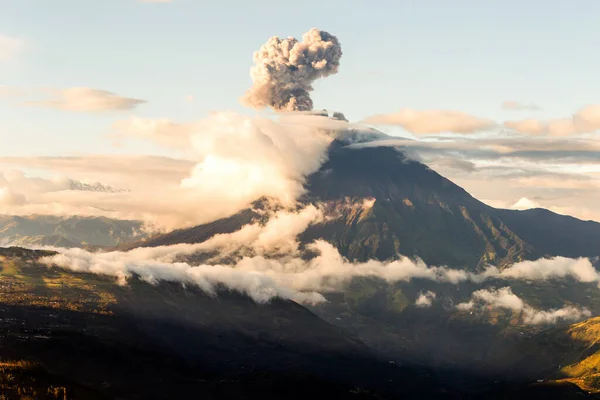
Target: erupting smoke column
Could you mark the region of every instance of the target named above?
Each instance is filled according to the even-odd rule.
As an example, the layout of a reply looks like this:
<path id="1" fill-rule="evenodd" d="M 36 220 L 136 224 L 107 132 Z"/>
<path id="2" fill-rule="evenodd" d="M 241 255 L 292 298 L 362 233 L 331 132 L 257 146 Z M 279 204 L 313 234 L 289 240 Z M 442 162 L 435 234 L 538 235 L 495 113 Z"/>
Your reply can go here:
<path id="1" fill-rule="evenodd" d="M 273 37 L 254 54 L 254 61 L 256 65 L 251 70 L 253 85 L 242 100 L 246 105 L 256 108 L 270 107 L 277 111 L 310 111 L 314 106 L 309 94 L 313 89 L 311 85 L 316 79 L 337 73 L 342 52 L 340 44 L 336 37 L 326 32 L 316 29 L 312 29 L 304 35 L 301 42 L 292 37 L 285 39 Z"/>

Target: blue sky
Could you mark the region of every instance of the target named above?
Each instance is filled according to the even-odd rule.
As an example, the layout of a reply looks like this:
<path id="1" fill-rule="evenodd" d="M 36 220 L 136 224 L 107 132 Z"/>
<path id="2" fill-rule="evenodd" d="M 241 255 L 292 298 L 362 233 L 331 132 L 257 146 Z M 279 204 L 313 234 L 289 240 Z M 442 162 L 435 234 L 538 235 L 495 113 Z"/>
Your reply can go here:
<path id="1" fill-rule="evenodd" d="M 204 117 L 213 110 L 229 110 L 256 113 L 241 106 L 237 100 L 251 84 L 249 74 L 253 52 L 272 35 L 301 37 L 302 33 L 315 26 L 339 37 L 344 52 L 339 73 L 315 84 L 314 107 L 342 110 L 350 119 L 357 120 L 373 114 L 392 112 L 404 107 L 458 110 L 499 121 L 515 116 L 500 109 L 501 101 L 512 100 L 537 103 L 545 109 L 535 117 L 568 117 L 580 107 L 596 102 L 600 85 L 600 54 L 596 51 L 599 28 L 600 3 L 594 0 L 565 2 L 529 1 L 346 1 L 304 1 L 296 3 L 276 1 L 222 1 L 174 0 L 169 3 L 144 3 L 133 0 L 5 0 L 0 15 L 0 34 L 25 40 L 26 46 L 10 60 L 0 63 L 1 85 L 19 89 L 89 87 L 149 101 L 132 111 L 90 114 L 23 106 L 18 98 L 0 99 L 0 135 L 2 155 L 46 155 L 79 152 L 129 152 L 131 148 L 115 148 L 103 135 L 111 132 L 112 122 L 132 116 L 188 121 Z M 194 103 L 184 101 L 189 94 L 195 97 Z"/>

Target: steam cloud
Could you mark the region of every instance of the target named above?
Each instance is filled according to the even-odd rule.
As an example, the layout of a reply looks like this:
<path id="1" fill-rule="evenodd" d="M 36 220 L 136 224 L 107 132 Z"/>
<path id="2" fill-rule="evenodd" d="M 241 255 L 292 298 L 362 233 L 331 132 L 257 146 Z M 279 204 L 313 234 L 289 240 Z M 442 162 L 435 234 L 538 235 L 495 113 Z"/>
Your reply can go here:
<path id="1" fill-rule="evenodd" d="M 315 80 L 337 73 L 342 53 L 340 43 L 336 37 L 326 32 L 313 28 L 303 36 L 302 42 L 290 37 L 283 39 L 276 37 L 270 38 L 254 55 L 255 66 L 251 70 L 253 85 L 247 92 L 242 101 L 249 106 L 256 108 L 270 107 L 277 111 L 309 111 L 313 109 L 313 102 L 309 94 L 313 89 L 312 84 Z"/>
<path id="2" fill-rule="evenodd" d="M 75 191 L 53 179 L 27 178 L 22 174 L 17 178 L 0 180 L 0 188 L 6 187 L 6 193 L 0 197 L 0 214 L 102 215 L 112 218 L 142 220 L 154 229 L 169 230 L 206 223 L 234 214 L 261 197 L 273 199 L 286 207 L 294 207 L 297 197 L 304 193 L 305 177 L 319 169 L 327 154 L 327 148 L 337 133 L 348 126 L 347 122 L 309 115 L 279 116 L 276 120 L 258 117 L 247 117 L 232 113 L 217 113 L 193 123 L 179 124 L 160 121 L 156 122 L 136 120 L 119 128 L 126 130 L 128 137 L 141 137 L 163 145 L 171 139 L 171 146 L 184 148 L 190 161 L 151 157 L 140 157 L 22 158 L 0 158 L 0 163 L 52 169 L 75 179 L 94 179 L 115 187 L 131 188 L 129 193 L 90 193 Z M 18 199 L 27 198 L 26 204 Z"/>

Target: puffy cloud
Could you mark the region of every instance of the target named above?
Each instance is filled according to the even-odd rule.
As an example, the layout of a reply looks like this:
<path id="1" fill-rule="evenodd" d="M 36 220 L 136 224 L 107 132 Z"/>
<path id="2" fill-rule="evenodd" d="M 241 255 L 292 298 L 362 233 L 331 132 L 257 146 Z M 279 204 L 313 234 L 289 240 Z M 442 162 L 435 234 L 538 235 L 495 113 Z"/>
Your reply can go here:
<path id="1" fill-rule="evenodd" d="M 403 109 L 395 113 L 375 115 L 367 118 L 364 122 L 379 125 L 390 125 L 399 126 L 411 133 L 419 135 L 425 135 L 449 132 L 467 134 L 488 130 L 496 126 L 496 123 L 488 119 L 476 117 L 469 114 L 458 111 L 448 110 L 425 110 Z"/>
<path id="2" fill-rule="evenodd" d="M 302 42 L 292 37 L 284 39 L 277 37 L 270 38 L 254 55 L 255 66 L 251 70 L 253 85 L 242 99 L 243 103 L 255 108 L 270 107 L 277 111 L 305 111 L 312 110 L 313 104 L 310 94 L 313 89 L 312 85 L 315 80 L 337 73 L 342 53 L 340 44 L 337 38 L 327 32 L 313 29 L 303 35 Z"/>
<path id="3" fill-rule="evenodd" d="M 436 298 L 436 293 L 432 291 L 428 291 L 426 292 L 421 292 L 415 302 L 415 305 L 420 308 L 427 308 L 432 306 L 433 302 Z"/>
<path id="4" fill-rule="evenodd" d="M 309 260 L 298 257 L 283 256 L 279 258 L 266 257 L 262 255 L 244 256 L 232 264 L 209 264 L 193 265 L 183 262 L 173 262 L 178 256 L 213 250 L 221 246 L 231 246 L 222 237 L 214 242 L 194 245 L 185 244 L 153 248 L 140 248 L 127 252 L 94 253 L 79 249 L 56 249 L 60 254 L 44 259 L 45 263 L 80 272 L 87 272 L 117 277 L 122 284 L 134 273 L 149 282 L 154 283 L 162 280 L 194 283 L 209 293 L 214 293 L 215 282 L 246 293 L 259 302 L 265 302 L 276 296 L 311 303 L 324 301 L 324 297 L 315 291 L 326 292 L 342 290 L 353 277 L 380 277 L 391 282 L 406 281 L 417 278 L 456 283 L 465 279 L 466 273 L 441 267 L 428 267 L 421 262 L 414 262 L 407 258 L 389 263 L 371 261 L 364 263 L 352 263 L 345 259 L 329 243 L 318 241 L 309 246 L 309 250 L 319 255 Z M 246 228 L 246 231 L 228 235 L 227 239 L 249 236 L 257 238 L 250 246 L 256 249 L 276 251 L 290 245 L 289 238 L 281 240 L 274 236 L 269 237 L 264 230 Z"/>
<path id="5" fill-rule="evenodd" d="M 511 209 L 520 210 L 525 210 L 530 209 L 541 208 L 540 204 L 536 202 L 525 197 L 522 197 L 510 207 Z"/>
<path id="6" fill-rule="evenodd" d="M 14 192 L 10 189 L 6 187 L 0 187 L 0 206 L 16 206 L 25 204 L 27 201 L 26 197 L 23 194 Z"/>
<path id="7" fill-rule="evenodd" d="M 316 293 L 307 293 L 289 289 L 281 286 L 265 275 L 237 270 L 229 266 L 217 265 L 206 265 L 192 266 L 186 263 L 164 263 L 157 261 L 148 261 L 142 260 L 128 261 L 117 258 L 112 258 L 110 253 L 102 255 L 71 249 L 67 252 L 43 260 L 48 264 L 70 269 L 77 272 L 83 272 L 114 276 L 123 284 L 134 274 L 150 283 L 156 283 L 161 281 L 180 282 L 186 284 L 193 284 L 210 294 L 217 294 L 218 288 L 222 285 L 231 290 L 235 290 L 247 294 L 257 302 L 262 303 L 267 302 L 275 297 L 294 300 L 303 303 L 316 303 L 324 301 L 323 296 Z"/>
<path id="8" fill-rule="evenodd" d="M 516 121 L 506 121 L 503 126 L 523 134 L 533 135 L 556 136 L 566 136 L 594 132 L 600 129 L 600 105 L 589 105 L 579 110 L 570 118 L 545 120 L 531 119 Z"/>
<path id="9" fill-rule="evenodd" d="M 498 277 L 504 279 L 514 279 L 543 281 L 553 279 L 563 279 L 569 277 L 581 282 L 600 282 L 600 275 L 588 258 L 583 258 L 574 259 L 562 257 L 555 257 L 553 258 L 545 258 L 534 261 L 523 261 L 515 264 L 501 272 Z"/>
<path id="10" fill-rule="evenodd" d="M 235 213 L 262 197 L 270 198 L 287 207 L 295 206 L 297 197 L 304 193 L 304 177 L 318 170 L 326 156 L 327 148 L 339 130 L 349 125 L 344 121 L 331 121 L 327 118 L 312 116 L 283 116 L 277 121 L 259 117 L 247 117 L 231 113 L 216 113 L 205 119 L 187 124 L 177 124 L 163 121 L 129 120 L 124 126 L 135 131 L 127 134 L 162 143 L 169 143 L 169 137 L 176 136 L 175 145 L 183 148 L 189 143 L 186 153 L 194 161 L 178 160 L 160 157 L 104 156 L 78 157 L 0 157 L 0 164 L 19 165 L 59 172 L 81 181 L 99 181 L 115 187 L 132 189 L 127 193 L 88 193 L 68 191 L 41 193 L 20 211 L 24 213 L 65 213 L 70 211 L 79 215 L 95 215 L 103 209 L 108 216 L 124 219 L 136 219 L 150 222 L 156 227 L 171 229 L 209 222 Z"/>
<path id="11" fill-rule="evenodd" d="M 502 103 L 502 109 L 506 110 L 517 111 L 540 111 L 541 109 L 538 105 L 531 103 L 527 104 L 518 102 L 516 101 L 506 101 Z"/>
<path id="12" fill-rule="evenodd" d="M 491 305 L 494 307 L 507 309 L 515 311 L 519 311 L 523 310 L 525 303 L 517 296 L 513 293 L 510 287 L 505 287 L 497 290 L 488 290 L 484 289 L 476 291 L 472 294 L 472 300 L 466 303 L 461 303 L 456 306 L 457 309 L 462 310 L 471 310 L 479 300 L 485 304 Z"/>
<path id="13" fill-rule="evenodd" d="M 0 34 L 0 62 L 6 61 L 12 59 L 18 52 L 22 50 L 25 45 L 25 41 L 22 39 Z"/>
<path id="14" fill-rule="evenodd" d="M 519 297 L 513 293 L 510 287 L 502 287 L 504 288 L 490 290 L 484 289 L 478 290 L 473 293 L 469 302 L 460 303 L 455 306 L 459 311 L 469 311 L 474 309 L 477 305 L 481 305 L 496 308 L 510 310 L 518 314 L 525 324 L 539 325 L 540 324 L 553 324 L 560 320 L 569 321 L 577 321 L 591 316 L 591 312 L 585 308 L 579 308 L 571 306 L 566 306 L 560 309 L 542 310 L 538 310 L 527 304 Z"/>
<path id="15" fill-rule="evenodd" d="M 40 101 L 29 101 L 25 103 L 27 105 L 51 108 L 68 111 L 81 112 L 121 111 L 126 110 L 130 110 L 146 102 L 145 100 L 123 97 L 117 95 L 111 92 L 84 87 L 73 87 L 66 89 L 50 89 L 49 91 L 52 98 L 48 100 Z"/>
<path id="16" fill-rule="evenodd" d="M 319 209 L 310 206 L 297 212 L 280 211 L 265 225 L 251 224 L 234 233 L 218 235 L 200 244 L 182 244 L 152 248 L 139 248 L 126 252 L 91 253 L 78 249 L 56 249 L 60 254 L 44 261 L 64 268 L 114 276 L 122 280 L 134 273 L 151 280 L 165 280 L 188 282 L 188 270 L 205 271 L 210 266 L 218 266 L 221 271 L 234 270 L 237 275 L 262 277 L 255 282 L 268 282 L 269 287 L 286 288 L 297 300 L 302 298 L 299 293 L 309 292 L 312 300 L 317 292 L 324 293 L 343 290 L 354 277 L 375 277 L 391 282 L 408 281 L 419 279 L 455 284 L 467 281 L 478 283 L 493 279 L 502 280 L 533 280 L 540 281 L 570 277 L 582 282 L 598 282 L 598 274 L 587 259 L 574 260 L 559 258 L 518 263 L 500 272 L 494 266 L 479 274 L 443 267 L 427 266 L 421 261 L 402 257 L 393 261 L 382 262 L 374 260 L 363 262 L 352 262 L 346 259 L 329 243 L 319 240 L 307 246 L 307 251 L 317 255 L 309 259 L 299 252 L 295 237 L 309 225 L 320 222 L 323 217 Z M 527 312 L 528 321 L 536 321 L 541 317 L 531 311 L 508 287 L 496 292 L 484 290 L 475 292 L 470 302 L 458 304 L 457 309 L 468 310 L 474 307 L 478 301 L 498 307 Z M 220 253 L 205 264 L 195 265 L 176 261 L 198 253 L 210 253 Z M 437 296 L 432 291 L 420 294 L 415 304 L 420 307 L 429 306 Z M 562 309 L 546 313 L 543 320 L 548 320 L 553 314 L 557 318 L 566 312 Z M 175 269 L 169 272 L 168 278 L 163 278 L 158 269 L 169 269 L 169 265 L 175 265 Z M 181 277 L 173 271 L 183 270 Z M 219 260 L 228 260 L 226 264 L 221 264 Z M 218 279 L 216 275 L 211 275 L 212 280 Z M 258 299 L 265 293 L 261 290 Z"/>

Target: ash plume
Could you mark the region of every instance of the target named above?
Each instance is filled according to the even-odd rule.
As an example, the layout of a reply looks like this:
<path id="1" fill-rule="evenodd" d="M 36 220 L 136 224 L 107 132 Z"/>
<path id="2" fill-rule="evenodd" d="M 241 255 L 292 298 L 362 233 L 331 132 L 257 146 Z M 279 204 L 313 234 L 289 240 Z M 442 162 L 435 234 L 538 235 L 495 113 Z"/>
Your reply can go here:
<path id="1" fill-rule="evenodd" d="M 313 90 L 312 84 L 315 80 L 337 73 L 342 52 L 338 38 L 326 32 L 314 28 L 303 35 L 302 41 L 290 37 L 283 39 L 276 37 L 270 38 L 254 55 L 255 66 L 251 70 L 253 85 L 242 99 L 243 103 L 254 108 L 270 107 L 276 111 L 309 111 L 313 109 L 313 103 L 309 93 Z"/>

